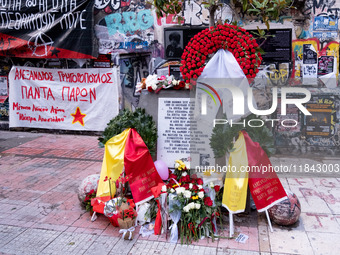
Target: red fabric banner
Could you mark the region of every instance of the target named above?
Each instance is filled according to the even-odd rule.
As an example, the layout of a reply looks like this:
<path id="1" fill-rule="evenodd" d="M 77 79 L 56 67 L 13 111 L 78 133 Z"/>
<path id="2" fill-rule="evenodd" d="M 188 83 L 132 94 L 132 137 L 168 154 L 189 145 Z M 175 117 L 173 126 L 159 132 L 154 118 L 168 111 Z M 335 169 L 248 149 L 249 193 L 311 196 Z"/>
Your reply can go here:
<path id="1" fill-rule="evenodd" d="M 259 212 L 264 211 L 271 207 L 277 203 L 285 199 L 287 195 L 276 173 L 273 168 L 271 163 L 266 153 L 257 142 L 253 142 L 249 136 L 246 131 L 242 131 L 245 139 L 248 160 L 249 172 L 248 182 L 250 191 L 253 199 L 255 203 L 256 207 Z"/>
<path id="2" fill-rule="evenodd" d="M 156 200 L 158 209 L 155 221 L 154 232 L 155 235 L 159 235 L 161 234 L 162 224 L 161 209 L 161 205 L 159 199 Z M 157 184 L 159 185 L 152 188 L 151 187 L 151 191 L 154 197 L 157 198 L 160 196 L 161 192 L 161 191 L 163 184 Z"/>
<path id="3" fill-rule="evenodd" d="M 132 128 L 126 141 L 124 157 L 124 162 L 125 172 L 126 176 L 130 176 L 129 181 L 130 187 L 133 197 L 135 204 L 137 205 L 146 201 L 153 197 L 151 190 L 151 188 L 160 184 L 164 185 L 164 184 L 156 169 L 153 161 L 149 151 L 143 140 L 140 136 L 135 129 Z"/>

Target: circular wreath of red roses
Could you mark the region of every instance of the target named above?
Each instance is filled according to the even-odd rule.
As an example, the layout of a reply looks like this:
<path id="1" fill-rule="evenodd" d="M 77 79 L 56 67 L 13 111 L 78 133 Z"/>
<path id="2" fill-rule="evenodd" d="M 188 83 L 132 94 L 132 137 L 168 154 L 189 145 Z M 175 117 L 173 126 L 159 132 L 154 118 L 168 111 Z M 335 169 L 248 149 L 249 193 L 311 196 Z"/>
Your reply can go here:
<path id="1" fill-rule="evenodd" d="M 247 78 L 254 78 L 258 70 L 258 66 L 261 64 L 262 58 L 258 48 L 258 45 L 252 35 L 244 29 L 230 24 L 225 24 L 223 25 L 218 25 L 215 27 L 208 28 L 200 32 L 193 37 L 185 48 L 182 57 L 180 70 L 186 83 L 195 81 L 201 74 L 205 66 L 207 60 L 219 49 L 225 49 L 231 52 L 234 56 Z"/>

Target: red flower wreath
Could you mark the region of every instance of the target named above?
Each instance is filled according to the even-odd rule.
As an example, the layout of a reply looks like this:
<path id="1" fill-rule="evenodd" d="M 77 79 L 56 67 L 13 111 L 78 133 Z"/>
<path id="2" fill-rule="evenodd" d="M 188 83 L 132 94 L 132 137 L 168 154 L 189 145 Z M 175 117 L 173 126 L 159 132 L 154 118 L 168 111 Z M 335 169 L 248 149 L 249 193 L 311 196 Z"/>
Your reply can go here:
<path id="1" fill-rule="evenodd" d="M 211 27 L 210 29 L 206 29 L 200 32 L 193 37 L 185 48 L 182 57 L 180 70 L 187 84 L 193 79 L 197 79 L 201 74 L 206 64 L 206 60 L 210 58 L 211 55 L 220 49 L 227 49 L 233 54 L 247 78 L 254 78 L 258 72 L 258 66 L 261 64 L 262 58 L 258 48 L 258 45 L 252 35 L 244 29 L 230 24 L 226 24 L 222 25 L 217 25 L 217 27 Z"/>

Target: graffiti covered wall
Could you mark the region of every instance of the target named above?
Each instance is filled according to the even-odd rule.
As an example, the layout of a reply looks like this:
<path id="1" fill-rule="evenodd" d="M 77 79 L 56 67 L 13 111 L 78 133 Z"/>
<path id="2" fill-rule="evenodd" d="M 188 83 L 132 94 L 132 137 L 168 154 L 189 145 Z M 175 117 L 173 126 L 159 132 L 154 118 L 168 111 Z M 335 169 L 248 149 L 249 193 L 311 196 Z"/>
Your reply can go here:
<path id="1" fill-rule="evenodd" d="M 119 53 L 129 52 L 144 51 L 149 49 L 151 43 L 154 39 L 154 17 L 152 13 L 150 4 L 143 0 L 118 0 L 110 1 L 106 0 L 100 1 L 95 1 L 95 27 L 96 35 L 99 41 L 99 53 L 104 54 L 115 52 L 121 52 Z"/>
<path id="2" fill-rule="evenodd" d="M 135 52 L 151 51 L 153 57 L 159 57 L 163 58 L 164 54 L 164 28 L 174 26 L 186 26 L 190 27 L 207 26 L 209 23 L 209 12 L 201 1 L 184 1 L 184 10 L 182 16 L 184 19 L 181 24 L 172 16 L 158 18 L 151 6 L 146 0 L 117 0 L 113 1 L 103 0 L 101 1 L 97 0 L 95 3 L 95 28 L 96 34 L 99 40 L 99 53 L 104 54 L 116 52 L 122 53 Z M 227 21 L 232 22 L 232 10 L 228 5 L 222 4 L 221 8 L 215 13 L 215 20 Z"/>
<path id="3" fill-rule="evenodd" d="M 290 109 L 290 118 L 298 120 L 298 127 L 284 129 L 278 126 L 274 128 L 275 141 L 279 153 L 297 154 L 302 153 L 323 153 L 331 155 L 340 153 L 339 141 L 340 123 L 340 89 L 338 80 L 339 76 L 339 27 L 340 1 L 314 0 L 307 0 L 302 8 L 292 10 L 284 17 L 284 21 L 272 22 L 270 28 L 287 28 L 292 26 L 292 56 L 290 62 L 270 61 L 262 65 L 253 86 L 260 108 L 269 109 L 271 105 L 271 88 L 286 86 L 305 87 L 311 92 L 313 103 L 312 119 L 298 113 L 297 109 Z M 254 29 L 258 25 L 265 30 L 265 25 L 253 20 L 247 20 L 242 17 L 239 23 Z M 278 110 L 277 119 L 281 118 Z"/>

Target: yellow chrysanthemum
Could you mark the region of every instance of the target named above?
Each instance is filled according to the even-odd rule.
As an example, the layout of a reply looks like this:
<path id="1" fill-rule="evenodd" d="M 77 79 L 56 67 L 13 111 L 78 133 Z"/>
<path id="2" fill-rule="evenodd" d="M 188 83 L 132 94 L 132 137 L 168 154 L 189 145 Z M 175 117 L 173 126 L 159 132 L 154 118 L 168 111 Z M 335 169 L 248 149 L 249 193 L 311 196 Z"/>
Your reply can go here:
<path id="1" fill-rule="evenodd" d="M 175 162 L 175 168 L 180 171 L 185 170 L 186 169 L 186 165 L 182 162 L 184 161 L 179 160 L 175 160 L 176 164 Z"/>

